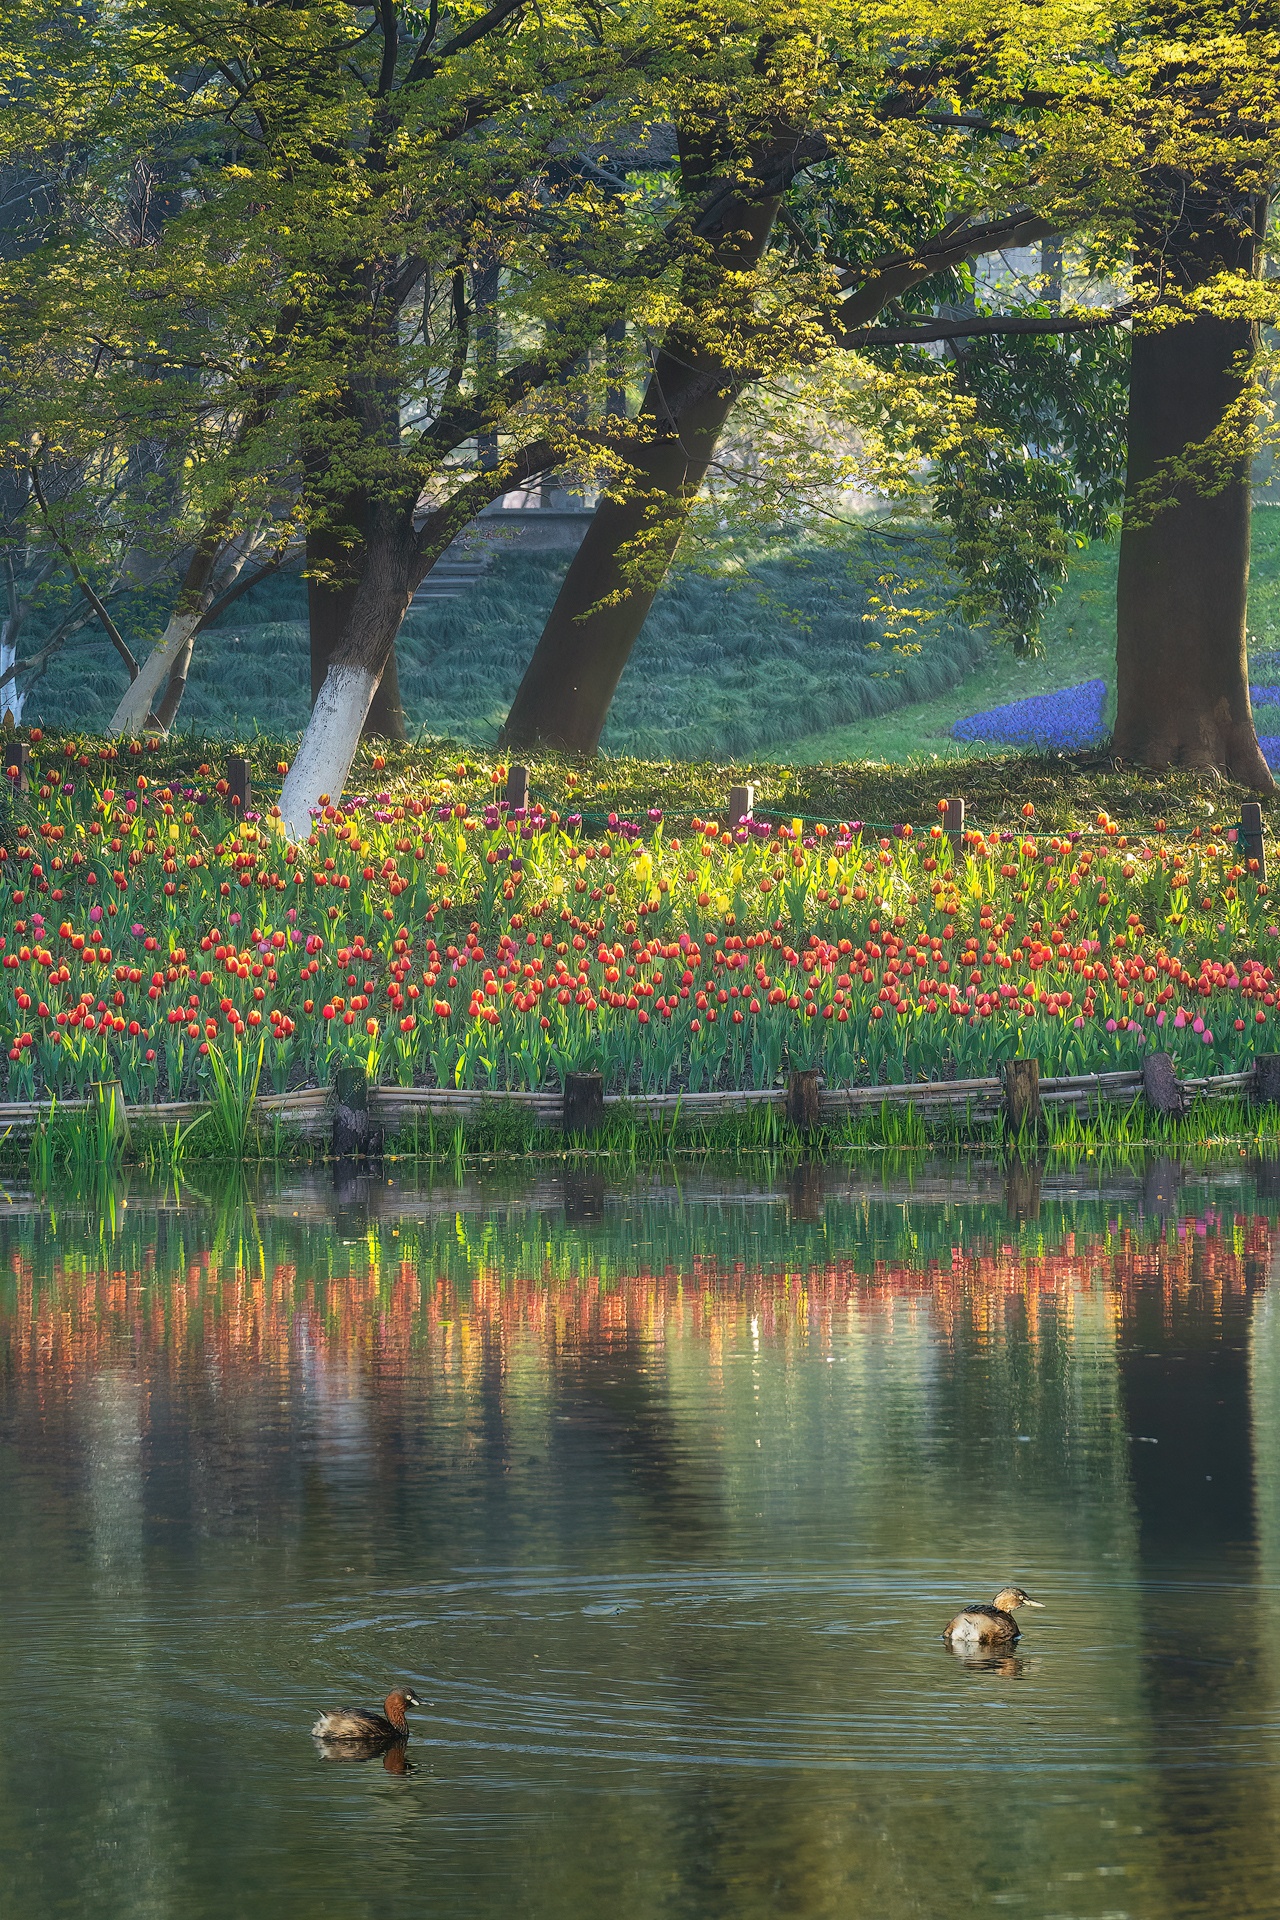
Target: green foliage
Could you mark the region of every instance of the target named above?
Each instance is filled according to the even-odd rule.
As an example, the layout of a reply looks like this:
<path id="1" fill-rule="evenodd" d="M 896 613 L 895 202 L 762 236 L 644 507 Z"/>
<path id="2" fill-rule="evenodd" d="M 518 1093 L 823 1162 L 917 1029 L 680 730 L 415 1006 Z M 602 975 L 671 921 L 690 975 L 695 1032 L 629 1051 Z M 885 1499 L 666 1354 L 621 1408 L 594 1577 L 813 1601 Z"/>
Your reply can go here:
<path id="1" fill-rule="evenodd" d="M 949 529 L 951 558 L 962 582 L 956 601 L 966 620 L 988 626 L 1020 654 L 1033 650 L 1052 594 L 1067 580 L 1069 555 L 1081 545 L 1114 532 L 1123 488 L 1128 390 L 1128 338 L 1121 333 L 978 338 L 955 349 L 958 382 L 975 400 L 975 431 L 952 439 L 937 455 L 933 483 L 935 507 Z"/>

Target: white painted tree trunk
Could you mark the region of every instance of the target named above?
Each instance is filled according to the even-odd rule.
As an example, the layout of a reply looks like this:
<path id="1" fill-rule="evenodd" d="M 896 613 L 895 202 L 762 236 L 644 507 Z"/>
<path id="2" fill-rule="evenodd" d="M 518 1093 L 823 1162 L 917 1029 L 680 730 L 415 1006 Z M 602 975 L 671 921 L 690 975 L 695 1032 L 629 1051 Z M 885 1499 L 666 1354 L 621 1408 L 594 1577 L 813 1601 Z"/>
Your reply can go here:
<path id="1" fill-rule="evenodd" d="M 292 841 L 304 841 L 311 831 L 312 811 L 321 804 L 320 795 L 328 795 L 336 802 L 341 796 L 380 677 L 368 668 L 334 663 L 330 667 L 312 711 L 311 717 L 282 789 L 280 807 L 282 826 Z"/>
<path id="2" fill-rule="evenodd" d="M 173 665 L 193 637 L 202 615 L 202 608 L 196 607 L 171 616 L 165 631 L 122 698 L 107 728 L 108 737 L 137 734 L 142 730 Z"/>
<path id="3" fill-rule="evenodd" d="M 7 620 L 0 624 L 0 722 L 7 716 L 11 717 L 14 725 L 21 724 L 25 696 L 18 691 L 16 675 L 11 673 L 16 661 L 16 641 L 9 639 L 13 623 Z"/>

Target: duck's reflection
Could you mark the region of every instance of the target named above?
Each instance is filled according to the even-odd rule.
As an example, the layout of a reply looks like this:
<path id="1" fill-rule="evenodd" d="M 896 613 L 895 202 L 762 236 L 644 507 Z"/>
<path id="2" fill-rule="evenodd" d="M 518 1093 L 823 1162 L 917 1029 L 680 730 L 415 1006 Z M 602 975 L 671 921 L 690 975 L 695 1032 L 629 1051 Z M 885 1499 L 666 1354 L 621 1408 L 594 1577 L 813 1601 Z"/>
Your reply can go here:
<path id="1" fill-rule="evenodd" d="M 319 1758 L 326 1761 L 366 1763 L 380 1756 L 385 1772 L 398 1775 L 409 1775 L 418 1769 L 407 1758 L 407 1740 L 397 1740 L 384 1744 L 349 1742 L 328 1742 L 318 1739 L 314 1743 Z"/>
<path id="2" fill-rule="evenodd" d="M 991 1673 L 1006 1679 L 1023 1679 L 1037 1672 L 1040 1662 L 1033 1657 L 1018 1655 L 1007 1652 L 987 1651 L 966 1653 L 957 1648 L 951 1650 L 952 1657 L 958 1664 L 971 1671 Z"/>

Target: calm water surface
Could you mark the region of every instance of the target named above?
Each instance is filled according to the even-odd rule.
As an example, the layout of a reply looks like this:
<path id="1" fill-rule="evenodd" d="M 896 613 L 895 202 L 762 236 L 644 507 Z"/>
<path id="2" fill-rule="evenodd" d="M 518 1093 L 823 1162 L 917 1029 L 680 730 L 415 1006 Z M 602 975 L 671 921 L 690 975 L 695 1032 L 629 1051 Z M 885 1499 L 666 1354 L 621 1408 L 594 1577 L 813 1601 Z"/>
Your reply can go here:
<path id="1" fill-rule="evenodd" d="M 802 1170 L 776 1189 L 745 1177 L 448 1185 L 294 1183 L 256 1191 L 115 1194 L 50 1209 L 14 1191 L 0 1216 L 0 1912 L 26 1917 L 338 1917 L 883 1920 L 1006 1912 L 1055 1920 L 1272 1915 L 1280 1908 L 1280 1277 L 1277 1169 L 1240 1157 L 1215 1167 L 1005 1172 L 992 1165 Z M 422 1695 L 406 1772 L 322 1761 L 307 1734 L 317 1708 L 379 1699 L 394 1679 Z M 938 1639 L 949 1613 L 1012 1578 L 1043 1600 L 1015 1656 L 966 1667 Z"/>

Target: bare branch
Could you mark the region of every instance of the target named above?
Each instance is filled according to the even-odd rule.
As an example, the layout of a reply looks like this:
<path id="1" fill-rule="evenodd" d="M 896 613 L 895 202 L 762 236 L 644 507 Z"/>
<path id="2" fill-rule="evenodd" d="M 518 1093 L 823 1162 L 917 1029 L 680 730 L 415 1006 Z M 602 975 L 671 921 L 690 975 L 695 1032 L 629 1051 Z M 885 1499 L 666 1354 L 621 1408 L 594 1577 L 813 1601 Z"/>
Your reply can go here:
<path id="1" fill-rule="evenodd" d="M 1122 325 L 1133 317 L 1133 305 L 1124 305 L 1116 308 L 1071 315 L 1006 315 L 976 316 L 905 323 L 899 326 L 866 327 L 849 331 L 842 337 L 841 345 L 847 348 L 920 344 L 983 336 L 1026 335 L 1054 335 L 1101 330 Z"/>
<path id="2" fill-rule="evenodd" d="M 131 682 L 137 677 L 139 670 L 137 662 L 104 605 L 95 592 L 85 576 L 72 549 L 52 522 L 35 463 L 30 466 L 33 491 L 39 510 L 51 537 L 65 558 L 77 587 L 102 625 L 129 672 Z"/>

